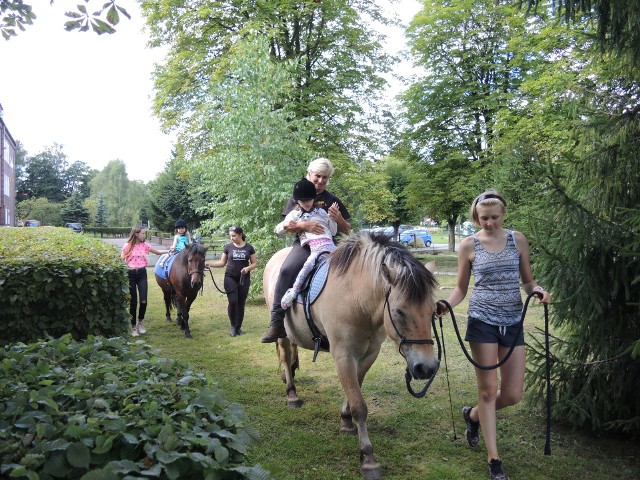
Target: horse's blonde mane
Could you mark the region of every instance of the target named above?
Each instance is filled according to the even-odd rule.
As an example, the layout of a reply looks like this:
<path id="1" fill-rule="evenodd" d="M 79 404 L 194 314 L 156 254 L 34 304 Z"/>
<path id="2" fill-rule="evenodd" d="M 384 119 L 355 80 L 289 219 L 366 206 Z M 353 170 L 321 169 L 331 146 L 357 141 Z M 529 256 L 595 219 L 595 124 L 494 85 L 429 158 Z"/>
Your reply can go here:
<path id="1" fill-rule="evenodd" d="M 385 283 L 385 276 L 383 270 L 383 265 L 395 272 L 395 286 L 404 292 L 410 301 L 422 302 L 431 297 L 437 283 L 432 273 L 421 263 L 401 244 L 391 241 L 387 235 L 365 232 L 361 232 L 342 241 L 331 255 L 331 268 L 335 268 L 336 275 L 347 275 L 350 269 L 356 269 L 363 272 L 369 272 L 374 288 L 382 288 Z"/>

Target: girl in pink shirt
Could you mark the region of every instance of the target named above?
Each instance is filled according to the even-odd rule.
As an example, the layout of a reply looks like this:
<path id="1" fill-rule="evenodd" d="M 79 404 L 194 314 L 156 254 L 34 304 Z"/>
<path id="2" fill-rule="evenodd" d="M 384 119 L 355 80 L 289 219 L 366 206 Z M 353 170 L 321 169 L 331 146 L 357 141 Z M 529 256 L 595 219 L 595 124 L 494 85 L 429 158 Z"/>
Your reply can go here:
<path id="1" fill-rule="evenodd" d="M 142 226 L 136 226 L 132 228 L 128 241 L 123 247 L 121 254 L 121 258 L 127 262 L 130 294 L 131 295 L 130 308 L 132 331 L 132 336 L 136 337 L 140 334 L 146 333 L 143 322 L 146 311 L 148 287 L 146 266 L 148 265 L 147 254 L 152 253 L 158 255 L 168 252 L 170 250 L 157 250 L 152 247 L 146 241 L 146 232 Z M 136 322 L 136 312 L 138 301 L 138 294 L 139 292 L 140 305 Z"/>

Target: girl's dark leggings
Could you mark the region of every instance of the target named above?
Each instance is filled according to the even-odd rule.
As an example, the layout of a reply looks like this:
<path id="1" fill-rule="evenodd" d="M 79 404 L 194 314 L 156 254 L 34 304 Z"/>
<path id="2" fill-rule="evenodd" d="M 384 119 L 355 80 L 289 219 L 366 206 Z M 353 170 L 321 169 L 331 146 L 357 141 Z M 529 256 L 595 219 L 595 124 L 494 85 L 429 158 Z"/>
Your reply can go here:
<path id="1" fill-rule="evenodd" d="M 139 292 L 140 306 L 137 318 L 139 320 L 144 320 L 147 306 L 148 284 L 146 268 L 139 268 L 137 269 L 128 269 L 129 288 L 131 297 L 130 306 L 131 323 L 134 327 L 136 323 L 136 310 L 138 302 L 138 294 Z"/>
<path id="2" fill-rule="evenodd" d="M 250 285 L 250 275 L 243 275 L 240 279 L 225 275 L 224 280 L 224 289 L 227 293 L 228 303 L 228 315 L 231 327 L 239 329 L 242 325 L 244 319 L 246 299 L 247 299 Z"/>

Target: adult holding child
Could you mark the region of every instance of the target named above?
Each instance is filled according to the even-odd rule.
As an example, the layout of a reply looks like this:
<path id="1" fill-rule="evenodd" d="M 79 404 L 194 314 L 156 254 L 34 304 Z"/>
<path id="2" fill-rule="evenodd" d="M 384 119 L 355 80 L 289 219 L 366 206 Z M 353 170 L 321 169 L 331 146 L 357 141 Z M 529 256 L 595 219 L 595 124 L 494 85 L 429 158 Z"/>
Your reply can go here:
<path id="1" fill-rule="evenodd" d="M 133 337 L 146 333 L 146 329 L 144 325 L 144 321 L 147 305 L 148 288 L 147 271 L 146 267 L 148 266 L 147 254 L 152 253 L 158 255 L 169 252 L 169 250 L 156 250 L 151 245 L 146 242 L 146 232 L 144 228 L 140 226 L 134 226 L 127 241 L 123 247 L 121 253 L 121 258 L 127 262 L 130 297 L 131 333 Z M 138 308 L 138 297 L 140 303 Z M 138 314 L 136 318 L 136 310 Z"/>
<path id="2" fill-rule="evenodd" d="M 257 267 L 256 249 L 250 244 L 246 242 L 246 236 L 241 227 L 234 226 L 229 229 L 229 234 L 231 242 L 224 246 L 222 256 L 217 262 L 205 263 L 206 267 L 226 267 L 224 279 L 224 287 L 228 300 L 228 315 L 230 323 L 230 336 L 234 337 L 244 333 L 241 328 L 244 320 L 245 308 L 250 286 L 250 272 Z"/>
<path id="3" fill-rule="evenodd" d="M 312 269 L 320 255 L 331 252 L 336 248 L 333 238 L 337 232 L 337 223 L 329 217 L 328 213 L 323 209 L 314 205 L 316 190 L 314 184 L 306 178 L 303 178 L 294 185 L 292 197 L 297 203 L 296 208 L 287 215 L 284 220 L 276 226 L 275 233 L 280 234 L 284 232 L 284 225 L 292 221 L 299 221 L 312 220 L 323 224 L 323 234 L 318 234 L 303 231 L 298 237 L 302 246 L 309 245 L 310 249 L 310 254 L 297 276 L 292 288 L 288 289 L 282 298 L 281 305 L 283 309 L 287 309 L 293 302 L 297 295 L 301 290 L 307 276 Z"/>
<path id="4" fill-rule="evenodd" d="M 275 288 L 274 299 L 271 309 L 271 317 L 269 329 L 262 339 L 262 343 L 269 343 L 276 342 L 278 338 L 286 337 L 284 321 L 286 310 L 282 308 L 282 299 L 287 290 L 292 287 L 297 276 L 310 254 L 310 246 L 301 244 L 299 236 L 304 232 L 320 235 L 324 232 L 324 226 L 319 222 L 312 220 L 297 221 L 292 220 L 283 223 L 282 228 L 284 232 L 297 235 L 291 250 L 283 262 Z M 350 215 L 346 207 L 339 198 L 326 190 L 327 185 L 334 172 L 334 167 L 328 159 L 320 157 L 310 162 L 308 166 L 306 178 L 314 184 L 316 191 L 314 205 L 325 210 L 331 219 L 336 222 L 339 232 L 346 234 L 350 233 L 351 227 L 348 221 Z M 282 214 L 284 218 L 296 208 L 297 202 L 291 197 L 284 208 Z"/>
<path id="5" fill-rule="evenodd" d="M 515 340 L 515 347 L 510 357 L 500 368 L 500 383 L 497 369 L 487 370 L 476 368 L 477 388 L 477 407 L 465 406 L 461 411 L 466 424 L 466 437 L 469 447 L 476 448 L 479 440 L 479 430 L 481 425 L 487 456 L 487 468 L 490 480 L 508 480 L 497 449 L 496 411 L 518 403 L 521 399 L 524 387 L 525 361 L 525 348 L 524 333 L 519 327 L 523 305 L 520 290 L 520 279 L 527 296 L 535 291 L 542 292 L 542 303 L 549 304 L 550 294 L 537 284 L 532 274 L 528 239 L 521 233 L 503 228 L 503 221 L 506 210 L 506 201 L 496 190 L 487 190 L 475 199 L 471 208 L 470 216 L 481 229 L 475 234 L 464 239 L 459 245 L 457 283 L 447 299 L 452 308 L 462 302 L 466 296 L 472 272 L 474 277 L 474 287 L 469 303 L 467 328 L 465 340 L 469 342 L 473 358 L 479 365 L 490 366 L 502 360 L 506 355 Z M 438 303 L 438 313 L 447 313 L 445 305 Z"/>

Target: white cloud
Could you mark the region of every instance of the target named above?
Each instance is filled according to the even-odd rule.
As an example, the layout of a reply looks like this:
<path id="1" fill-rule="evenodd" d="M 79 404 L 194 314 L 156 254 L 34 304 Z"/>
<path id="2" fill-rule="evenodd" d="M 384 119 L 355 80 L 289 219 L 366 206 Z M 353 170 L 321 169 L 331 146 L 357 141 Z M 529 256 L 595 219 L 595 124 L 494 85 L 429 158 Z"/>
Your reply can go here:
<path id="1" fill-rule="evenodd" d="M 63 26 L 67 19 L 63 13 L 73 7 L 69 2 L 57 1 L 51 7 L 48 2 L 33 2 L 35 12 L 38 17 L 31 26 L 8 41 L 0 40 L 0 102 L 4 109 L 4 120 L 13 137 L 22 143 L 29 154 L 34 155 L 55 143 L 62 144 L 70 162 L 80 160 L 101 171 L 110 160 L 118 159 L 125 162 L 129 180 L 151 181 L 163 169 L 171 154 L 172 138 L 160 131 L 159 122 L 151 114 L 153 84 L 151 78 L 153 63 L 161 58 L 158 52 L 146 48 L 147 35 L 141 31 L 143 20 L 136 2 L 126 4 L 132 20 L 123 17 L 115 34 L 99 36 L 92 32 L 66 32 Z"/>

